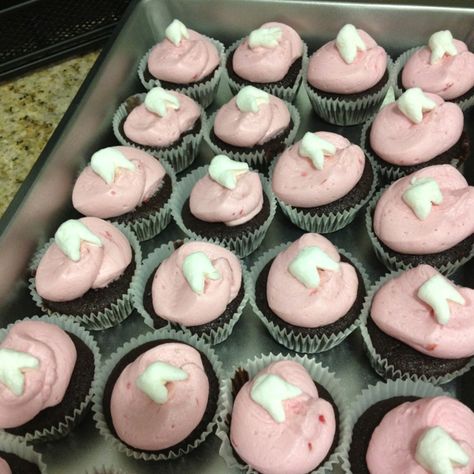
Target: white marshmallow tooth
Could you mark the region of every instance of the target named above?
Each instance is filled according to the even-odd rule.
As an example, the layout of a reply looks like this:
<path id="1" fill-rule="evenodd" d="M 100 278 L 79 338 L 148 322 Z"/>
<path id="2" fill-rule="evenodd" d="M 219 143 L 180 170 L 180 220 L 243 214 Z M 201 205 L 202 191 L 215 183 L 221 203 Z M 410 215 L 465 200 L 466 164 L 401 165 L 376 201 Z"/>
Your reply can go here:
<path id="1" fill-rule="evenodd" d="M 236 104 L 240 111 L 245 112 L 251 112 L 256 113 L 260 110 L 260 105 L 264 104 L 268 104 L 270 100 L 270 95 L 266 92 L 255 87 L 251 86 L 246 86 L 240 90 L 236 96 Z"/>
<path id="2" fill-rule="evenodd" d="M 272 27 L 268 28 L 260 28 L 252 31 L 248 38 L 248 43 L 251 49 L 258 47 L 273 48 L 277 47 L 282 37 L 282 30 L 278 27 Z"/>
<path id="3" fill-rule="evenodd" d="M 168 109 L 178 110 L 180 107 L 180 103 L 179 98 L 164 89 L 160 87 L 154 87 L 146 94 L 144 104 L 145 108 L 151 112 L 155 113 L 161 117 L 165 117 L 168 113 Z"/>
<path id="4" fill-rule="evenodd" d="M 202 295 L 204 292 L 206 278 L 213 280 L 217 280 L 221 278 L 219 271 L 215 268 L 207 255 L 203 252 L 194 252 L 186 257 L 183 262 L 182 269 L 184 276 L 192 290 L 196 293 Z"/>
<path id="5" fill-rule="evenodd" d="M 108 147 L 97 151 L 92 155 L 90 165 L 93 171 L 103 179 L 108 185 L 113 184 L 118 168 L 121 168 L 133 171 L 135 170 L 135 165 L 129 160 L 118 150 L 112 147 Z"/>
<path id="6" fill-rule="evenodd" d="M 436 103 L 426 96 L 420 88 L 409 88 L 397 99 L 397 105 L 399 109 L 408 119 L 417 124 L 422 122 L 423 118 L 423 113 L 433 110 L 436 106 Z"/>
<path id="7" fill-rule="evenodd" d="M 35 357 L 27 353 L 5 348 L 0 348 L 0 383 L 4 384 L 14 395 L 19 397 L 24 393 L 25 377 L 24 369 L 33 369 L 39 367 L 39 360 Z"/>
<path id="8" fill-rule="evenodd" d="M 324 168 L 324 160 L 325 155 L 332 156 L 336 153 L 336 147 L 331 143 L 310 132 L 306 132 L 300 143 L 298 153 L 302 156 L 310 159 L 316 169 L 321 170 Z"/>
<path id="9" fill-rule="evenodd" d="M 231 190 L 236 188 L 237 183 L 237 177 L 249 171 L 249 167 L 247 163 L 235 161 L 224 155 L 216 155 L 211 161 L 208 171 L 209 175 L 214 181 Z"/>
<path id="10" fill-rule="evenodd" d="M 403 193 L 402 198 L 405 203 L 413 210 L 418 219 L 423 220 L 427 219 L 431 212 L 432 208 L 432 204 L 438 205 L 442 203 L 443 197 L 438 184 L 433 178 L 426 177 L 424 178 L 413 178 L 410 185 L 407 190 Z"/>
<path id="11" fill-rule="evenodd" d="M 363 40 L 357 31 L 354 25 L 350 24 L 345 24 L 338 33 L 336 39 L 336 46 L 340 55 L 344 61 L 348 64 L 353 63 L 356 58 L 358 51 L 366 51 L 367 48 Z"/>
<path id="12" fill-rule="evenodd" d="M 449 30 L 442 30 L 444 31 L 439 31 L 431 35 L 428 42 L 428 45 L 431 51 L 430 63 L 435 64 L 441 60 L 445 55 L 454 56 L 458 54 L 457 50 L 453 41 L 453 36 Z"/>
<path id="13" fill-rule="evenodd" d="M 179 46 L 183 38 L 189 38 L 189 33 L 186 27 L 182 22 L 175 18 L 170 25 L 166 28 L 165 33 L 166 38 L 170 41 L 176 46 Z"/>

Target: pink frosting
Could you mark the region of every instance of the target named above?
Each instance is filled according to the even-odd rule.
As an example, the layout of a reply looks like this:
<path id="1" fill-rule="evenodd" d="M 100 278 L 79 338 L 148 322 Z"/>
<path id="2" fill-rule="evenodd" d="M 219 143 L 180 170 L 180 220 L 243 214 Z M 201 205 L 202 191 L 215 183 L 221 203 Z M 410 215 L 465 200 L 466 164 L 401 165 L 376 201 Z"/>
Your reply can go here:
<path id="1" fill-rule="evenodd" d="M 280 28 L 282 35 L 278 45 L 274 48 L 258 47 L 252 49 L 249 45 L 247 37 L 234 52 L 232 65 L 234 70 L 237 75 L 249 81 L 256 83 L 260 83 L 277 82 L 284 78 L 290 67 L 296 59 L 302 56 L 303 48 L 303 44 L 301 38 L 295 30 L 289 26 L 282 23 L 274 22 L 270 22 L 262 25 L 260 28 L 272 28 L 276 27 Z"/>
<path id="2" fill-rule="evenodd" d="M 157 79 L 178 84 L 187 84 L 199 81 L 206 77 L 218 67 L 220 59 L 218 50 L 207 38 L 193 30 L 188 29 L 189 38 L 183 38 L 178 46 L 175 45 L 166 38 L 155 46 L 151 51 L 148 60 L 148 68 L 151 74 Z"/>
<path id="3" fill-rule="evenodd" d="M 190 197 L 190 211 L 197 218 L 203 221 L 210 222 L 221 222 L 229 226 L 237 226 L 249 221 L 261 211 L 263 204 L 263 190 L 259 175 L 255 172 L 247 172 L 237 177 L 237 186 L 232 190 L 225 187 L 216 182 L 207 174 L 196 183 L 191 192 Z"/>
<path id="4" fill-rule="evenodd" d="M 382 331 L 421 352 L 430 356 L 447 359 L 468 357 L 474 355 L 474 289 L 460 287 L 455 285 L 457 290 L 465 298 L 465 305 L 449 302 L 451 316 L 446 326 L 438 323 L 431 307 L 417 296 L 419 288 L 430 278 L 439 273 L 436 269 L 428 265 L 421 265 L 407 271 L 385 283 L 376 293 L 373 300 L 371 310 L 371 318 Z"/>
<path id="5" fill-rule="evenodd" d="M 291 118 L 290 113 L 284 101 L 274 96 L 270 95 L 270 100 L 268 104 L 260 104 L 258 112 L 241 112 L 237 106 L 235 97 L 219 109 L 216 115 L 214 125 L 214 132 L 216 136 L 224 142 L 231 145 L 241 147 L 251 147 L 264 144 L 279 135 L 289 126 Z"/>
<path id="6" fill-rule="evenodd" d="M 84 241 L 81 244 L 81 257 L 79 261 L 75 262 L 67 257 L 57 245 L 53 242 L 43 256 L 36 272 L 36 290 L 41 297 L 51 301 L 70 301 L 82 296 L 91 289 L 103 288 L 121 276 L 132 260 L 132 251 L 128 240 L 120 230 L 110 223 L 94 217 L 86 217 L 79 219 L 88 229 L 102 240 L 103 245 L 100 247 Z"/>
<path id="7" fill-rule="evenodd" d="M 12 474 L 12 472 L 7 462 L 2 458 L 0 458 L 0 474 Z"/>
<path id="8" fill-rule="evenodd" d="M 332 405 L 327 401 L 319 397 L 317 389 L 310 375 L 301 365 L 295 362 L 283 360 L 269 365 L 257 375 L 273 374 L 298 387 L 303 393 L 297 397 L 283 401 L 286 420 L 282 423 L 277 423 L 265 409 L 251 398 L 253 381 L 249 381 L 241 388 L 234 401 L 230 431 L 231 443 L 241 458 L 249 465 L 262 474 L 306 473 L 316 468 L 326 456 L 333 442 L 336 428 L 335 414 Z"/>
<path id="9" fill-rule="evenodd" d="M 406 254 L 428 254 L 441 252 L 454 246 L 474 233 L 474 220 L 472 211 L 474 207 L 474 187 L 470 186 L 460 172 L 450 165 L 438 165 L 424 168 L 391 184 L 387 190 L 381 196 L 376 206 L 373 221 L 373 228 L 378 238 L 391 249 Z M 411 180 L 415 178 L 428 177 L 435 179 L 442 193 L 443 199 L 441 205 L 433 205 L 429 216 L 424 220 L 420 220 L 409 206 L 402 199 L 403 193 L 409 188 Z"/>
<path id="10" fill-rule="evenodd" d="M 444 396 L 422 399 L 412 402 L 407 402 L 400 405 L 388 412 L 374 431 L 370 440 L 366 456 L 367 465 L 371 473 L 382 474 L 402 473 L 407 474 L 431 474 L 417 462 L 415 456 L 418 439 L 427 429 L 438 426 L 442 427 L 462 448 L 469 456 L 468 465 L 464 467 L 458 466 L 453 469 L 456 474 L 471 474 L 474 470 L 474 413 L 466 406 L 457 400 Z"/>
<path id="11" fill-rule="evenodd" d="M 174 91 L 167 91 L 179 99 L 180 105 L 179 109 L 167 108 L 167 114 L 163 117 L 148 110 L 143 103 L 132 110 L 126 118 L 123 126 L 125 135 L 134 142 L 145 146 L 164 147 L 172 144 L 178 140 L 182 134 L 192 129 L 201 114 L 200 106 L 192 99 L 184 95 Z"/>
<path id="12" fill-rule="evenodd" d="M 10 330 L 0 345 L 1 349 L 8 349 L 29 354 L 39 360 L 38 368 L 31 369 L 22 369 L 25 380 L 23 395 L 17 396 L 0 382 L 0 428 L 8 428 L 20 426 L 31 420 L 43 409 L 57 405 L 62 401 L 70 380 L 76 361 L 77 354 L 74 344 L 68 335 L 60 328 L 53 324 L 40 321 L 23 321 L 15 324 Z"/>
<path id="13" fill-rule="evenodd" d="M 192 347 L 181 343 L 165 343 L 148 350 L 127 366 L 120 375 L 116 382 L 112 392 L 110 406 L 112 421 L 118 437 L 126 443 L 138 449 L 149 450 L 161 450 L 175 445 L 185 439 L 197 426 L 200 422 L 207 406 L 209 394 L 209 382 L 199 352 Z M 163 404 L 156 403 L 137 387 L 136 381 L 149 365 L 158 361 L 163 362 L 179 368 L 186 372 L 189 377 L 185 380 L 167 383 L 168 400 Z"/>
<path id="14" fill-rule="evenodd" d="M 112 218 L 132 211 L 153 196 L 160 187 L 166 171 L 157 159 L 146 153 L 134 147 L 118 146 L 114 148 L 120 152 L 135 165 L 135 170 L 129 170 L 122 168 L 118 168 L 114 181 L 110 185 L 89 166 L 85 168 L 79 176 L 75 184 L 72 195 L 73 206 L 84 215 L 102 218 Z"/>
<path id="15" fill-rule="evenodd" d="M 370 136 L 370 144 L 374 151 L 384 160 L 390 163 L 403 166 L 414 165 L 428 161 L 452 147 L 459 139 L 462 133 L 464 124 L 464 117 L 461 108 L 453 103 L 446 102 L 440 97 L 433 94 L 425 94 L 438 105 L 431 111 L 423 114 L 423 119 L 421 123 L 415 124 L 400 111 L 396 103 L 392 103 L 383 108 L 377 115 L 371 127 Z"/>
<path id="16" fill-rule="evenodd" d="M 323 91 L 331 93 L 350 94 L 362 92 L 377 84 L 382 78 L 387 68 L 387 55 L 384 49 L 376 43 L 374 39 L 363 30 L 356 29 L 367 47 L 367 51 L 358 51 L 356 58 L 350 65 L 345 62 L 337 49 L 335 40 L 328 42 L 314 53 L 309 59 L 307 80 L 312 86 Z"/>
<path id="17" fill-rule="evenodd" d="M 419 87 L 425 91 L 434 93 L 448 100 L 456 98 L 462 95 L 474 87 L 474 54 L 468 51 L 467 45 L 463 42 L 455 39 L 453 41 L 458 54 L 454 56 L 445 55 L 440 61 L 434 64 L 430 64 L 431 53 L 431 49 L 427 46 L 420 49 L 413 54 L 408 60 L 403 69 L 402 76 L 402 83 L 405 88 Z"/>
<path id="18" fill-rule="evenodd" d="M 284 202 L 294 206 L 306 208 L 324 205 L 335 201 L 347 194 L 357 184 L 361 177 L 365 166 L 365 155 L 359 146 L 352 144 L 343 136 L 329 132 L 318 132 L 314 134 L 336 146 L 336 152 L 334 156 L 325 155 L 323 170 L 316 169 L 310 159 L 299 154 L 299 147 L 301 142 L 297 142 L 284 151 L 278 160 L 273 173 L 272 182 L 273 191 Z"/>
<path id="19" fill-rule="evenodd" d="M 227 306 L 237 295 L 241 287 L 242 275 L 241 265 L 238 259 L 232 252 L 217 245 L 205 242 L 189 242 L 184 244 L 160 264 L 155 274 L 152 287 L 153 306 L 156 314 L 167 320 L 189 326 L 194 326 L 207 323 L 219 317 L 225 310 Z M 210 260 L 221 276 L 218 280 L 207 279 L 204 292 L 201 296 L 192 290 L 184 276 L 182 269 L 185 258 L 194 252 L 203 252 Z"/>
<path id="20" fill-rule="evenodd" d="M 347 263 L 340 263 L 339 271 L 314 270 L 319 272 L 320 284 L 316 289 L 307 288 L 289 272 L 288 267 L 302 249 L 311 246 L 317 246 L 336 262 L 340 262 L 340 256 L 335 246 L 323 236 L 313 233 L 307 233 L 294 242 L 276 257 L 271 266 L 267 283 L 267 298 L 270 308 L 283 320 L 290 324 L 297 326 L 314 328 L 331 324 L 346 314 L 352 306 L 356 298 L 358 289 L 358 279 L 356 271 L 353 266 Z"/>

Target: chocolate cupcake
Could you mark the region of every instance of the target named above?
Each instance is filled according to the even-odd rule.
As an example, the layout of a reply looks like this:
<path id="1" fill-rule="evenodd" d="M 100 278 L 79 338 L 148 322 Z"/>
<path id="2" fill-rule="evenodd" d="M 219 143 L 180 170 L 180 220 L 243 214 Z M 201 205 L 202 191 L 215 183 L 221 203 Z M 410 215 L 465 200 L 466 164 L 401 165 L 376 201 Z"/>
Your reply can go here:
<path id="1" fill-rule="evenodd" d="M 7 474 L 47 474 L 47 468 L 40 454 L 33 450 L 33 448 L 27 445 L 25 441 L 20 438 L 4 433 L 0 435 L 0 472 Z"/>

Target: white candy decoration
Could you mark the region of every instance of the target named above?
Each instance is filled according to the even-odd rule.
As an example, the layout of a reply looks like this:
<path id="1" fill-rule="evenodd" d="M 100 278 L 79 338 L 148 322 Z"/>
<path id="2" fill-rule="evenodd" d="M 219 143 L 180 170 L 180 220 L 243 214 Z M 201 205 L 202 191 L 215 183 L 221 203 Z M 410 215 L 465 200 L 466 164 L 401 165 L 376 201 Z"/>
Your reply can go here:
<path id="1" fill-rule="evenodd" d="M 335 261 L 319 247 L 311 246 L 301 250 L 293 261 L 289 265 L 288 269 L 291 274 L 306 287 L 313 289 L 318 287 L 320 283 L 320 277 L 317 269 L 335 271 L 339 271 L 339 263 Z"/>
<path id="2" fill-rule="evenodd" d="M 240 111 L 245 112 L 253 112 L 255 113 L 259 111 L 259 106 L 262 104 L 268 104 L 270 99 L 270 95 L 266 92 L 252 86 L 246 86 L 240 90 L 236 97 L 236 104 Z"/>
<path id="3" fill-rule="evenodd" d="M 167 27 L 165 31 L 165 35 L 169 41 L 171 41 L 175 46 L 179 46 L 182 39 L 185 38 L 189 38 L 189 34 L 187 29 L 185 25 L 181 21 L 174 19 L 171 24 Z"/>
<path id="4" fill-rule="evenodd" d="M 81 242 L 84 241 L 101 247 L 103 245 L 101 239 L 89 230 L 83 223 L 78 220 L 71 219 L 62 223 L 57 230 L 54 237 L 56 244 L 68 258 L 76 262 L 80 260 L 81 246 Z"/>
<path id="5" fill-rule="evenodd" d="M 211 178 L 222 186 L 229 189 L 235 189 L 237 182 L 237 177 L 249 171 L 249 167 L 247 163 L 235 161 L 224 155 L 216 155 L 212 160 L 209 166 L 208 173 Z"/>
<path id="6" fill-rule="evenodd" d="M 367 48 L 363 40 L 357 31 L 354 25 L 350 24 L 345 24 L 338 33 L 336 39 L 336 46 L 341 57 L 347 64 L 351 64 L 355 59 L 357 55 L 357 51 L 366 51 Z"/>
<path id="7" fill-rule="evenodd" d="M 427 177 L 418 178 L 414 177 L 411 181 L 409 186 L 402 196 L 403 201 L 409 206 L 420 220 L 425 220 L 429 215 L 432 208 L 432 204 L 438 205 L 442 203 L 443 197 L 438 184 L 433 178 Z"/>
<path id="8" fill-rule="evenodd" d="M 454 474 L 454 467 L 466 466 L 469 462 L 469 456 L 459 444 L 440 426 L 436 426 L 426 430 L 418 440 L 415 456 L 416 461 L 425 469 L 432 474 Z"/>
<path id="9" fill-rule="evenodd" d="M 421 285 L 417 293 L 418 297 L 432 308 L 435 314 L 438 323 L 444 325 L 448 323 L 451 316 L 448 301 L 452 301 L 461 305 L 465 305 L 465 300 L 461 294 L 457 290 L 446 278 L 439 274 L 433 276 Z"/>
<path id="10" fill-rule="evenodd" d="M 331 143 L 310 132 L 306 132 L 300 143 L 298 151 L 299 155 L 310 159 L 316 169 L 322 170 L 324 166 L 324 156 L 326 155 L 333 156 L 336 152 L 336 147 Z"/>
<path id="11" fill-rule="evenodd" d="M 4 384 L 15 396 L 20 396 L 24 393 L 25 375 L 23 369 L 33 369 L 39 367 L 39 360 L 35 357 L 27 353 L 4 348 L 0 349 L 0 383 Z"/>
<path id="12" fill-rule="evenodd" d="M 147 93 L 145 98 L 144 105 L 146 109 L 162 117 L 167 116 L 168 108 L 176 110 L 180 108 L 180 103 L 178 98 L 169 92 L 164 89 L 160 87 L 154 87 Z"/>
<path id="13" fill-rule="evenodd" d="M 217 280 L 221 278 L 219 271 L 215 268 L 207 255 L 203 252 L 196 252 L 187 256 L 183 261 L 182 270 L 185 278 L 193 291 L 198 294 L 204 294 L 205 279 Z"/>
<path id="14" fill-rule="evenodd" d="M 295 398 L 303 393 L 298 387 L 287 382 L 282 378 L 277 375 L 271 374 L 265 374 L 255 378 L 251 391 L 251 396 L 252 400 L 264 408 L 277 423 L 283 423 L 286 418 L 283 403 L 284 400 Z"/>
<path id="15" fill-rule="evenodd" d="M 450 56 L 454 56 L 458 54 L 455 45 L 453 41 L 453 36 L 449 30 L 442 30 L 444 31 L 439 31 L 431 35 L 428 42 L 428 45 L 431 50 L 431 54 L 430 63 L 434 64 L 438 62 L 443 58 L 445 54 Z"/>
<path id="16" fill-rule="evenodd" d="M 107 147 L 96 152 L 92 155 L 90 165 L 93 171 L 103 179 L 108 184 L 112 184 L 114 180 L 118 168 L 126 169 L 131 171 L 135 171 L 135 165 L 129 160 L 118 150 L 112 147 Z"/>
<path id="17" fill-rule="evenodd" d="M 400 111 L 410 120 L 414 123 L 421 123 L 423 119 L 423 113 L 433 110 L 436 106 L 435 102 L 426 96 L 420 88 L 415 87 L 406 90 L 397 100 L 397 105 Z"/>
<path id="18" fill-rule="evenodd" d="M 150 364 L 140 376 L 136 380 L 137 387 L 156 403 L 163 404 L 167 402 L 168 398 L 168 390 L 166 386 L 168 382 L 182 381 L 188 379 L 188 373 L 181 369 L 165 362 L 157 361 Z"/>
<path id="19" fill-rule="evenodd" d="M 260 28 L 252 31 L 248 38 L 248 43 L 251 49 L 253 49 L 257 47 L 274 48 L 278 45 L 282 37 L 282 30 L 278 27 L 271 27 L 269 28 Z"/>

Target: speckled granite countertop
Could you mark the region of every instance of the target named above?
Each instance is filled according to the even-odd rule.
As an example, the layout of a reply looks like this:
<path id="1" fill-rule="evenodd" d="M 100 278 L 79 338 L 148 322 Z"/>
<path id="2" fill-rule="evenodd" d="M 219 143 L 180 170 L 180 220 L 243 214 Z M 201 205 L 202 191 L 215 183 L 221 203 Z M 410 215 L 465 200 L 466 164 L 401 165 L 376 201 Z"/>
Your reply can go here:
<path id="1" fill-rule="evenodd" d="M 65 112 L 87 74 L 97 58 L 99 52 L 93 52 L 87 54 L 71 58 L 55 65 L 43 68 L 7 82 L 0 83 L 0 216 L 2 215 L 34 163 L 39 156 L 49 138 Z"/>

